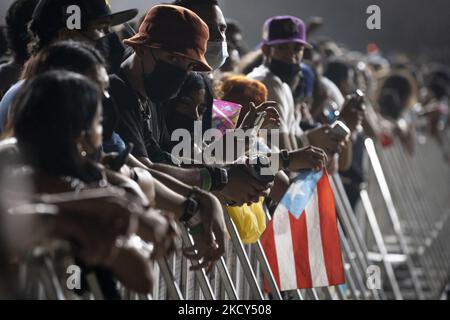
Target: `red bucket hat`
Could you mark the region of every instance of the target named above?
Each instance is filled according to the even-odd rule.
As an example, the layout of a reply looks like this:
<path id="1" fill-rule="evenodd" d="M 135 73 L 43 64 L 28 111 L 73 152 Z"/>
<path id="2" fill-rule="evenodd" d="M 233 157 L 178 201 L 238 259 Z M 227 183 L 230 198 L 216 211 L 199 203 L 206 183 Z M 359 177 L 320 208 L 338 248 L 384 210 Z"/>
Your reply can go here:
<path id="1" fill-rule="evenodd" d="M 211 71 L 212 69 L 208 64 L 204 56 L 207 46 L 207 42 L 209 38 L 209 32 L 208 27 L 199 16 L 190 10 L 182 7 L 171 5 L 156 5 L 149 10 L 140 26 L 137 34 L 128 39 L 124 40 L 125 44 L 132 47 L 139 46 L 146 46 L 152 48 L 162 49 L 184 57 L 197 62 L 194 71 Z"/>

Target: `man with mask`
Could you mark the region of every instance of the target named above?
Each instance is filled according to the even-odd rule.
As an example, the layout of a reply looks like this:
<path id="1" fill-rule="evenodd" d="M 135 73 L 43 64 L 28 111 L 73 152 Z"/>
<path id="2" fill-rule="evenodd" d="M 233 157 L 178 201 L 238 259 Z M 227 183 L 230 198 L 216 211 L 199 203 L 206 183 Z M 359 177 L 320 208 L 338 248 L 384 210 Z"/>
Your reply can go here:
<path id="1" fill-rule="evenodd" d="M 268 187 L 266 183 L 260 183 L 241 167 L 234 167 L 228 170 L 221 168 L 193 168 L 189 169 L 176 167 L 171 162 L 170 154 L 163 152 L 161 145 L 167 132 L 161 104 L 177 96 L 189 72 L 195 71 L 208 72 L 213 70 L 205 59 L 206 46 L 209 35 L 208 27 L 194 12 L 178 6 L 168 5 L 158 5 L 151 8 L 144 19 L 136 35 L 123 42 L 135 51 L 122 65 L 118 73 L 111 78 L 111 96 L 118 108 L 120 116 L 117 131 L 125 141 L 134 145 L 133 154 L 140 162 L 150 169 L 164 173 L 189 185 L 204 187 L 205 181 L 209 181 L 206 190 L 219 191 L 228 200 L 241 203 L 257 200 L 259 195 Z M 166 178 L 163 183 L 173 186 Z"/>
<path id="2" fill-rule="evenodd" d="M 188 9 L 194 12 L 208 25 L 209 35 L 205 56 L 206 60 L 213 70 L 218 70 L 224 63 L 228 56 L 226 37 L 225 33 L 227 28 L 227 25 L 223 14 L 218 4 L 218 0 L 178 0 L 173 2 L 174 5 L 180 6 Z"/>
<path id="3" fill-rule="evenodd" d="M 265 84 L 269 92 L 268 99 L 278 103 L 278 111 L 280 115 L 280 149 L 294 150 L 300 147 L 311 145 L 322 148 L 329 154 L 334 154 L 339 150 L 340 138 L 334 135 L 326 126 L 308 131 L 306 133 L 301 130 L 300 126 L 301 118 L 295 114 L 295 107 L 292 89 L 299 85 L 304 48 L 310 46 L 306 40 L 306 29 L 303 21 L 297 17 L 289 16 L 276 16 L 268 19 L 265 23 L 263 29 L 263 38 L 261 50 L 264 56 L 264 61 L 262 65 L 254 69 L 247 77 L 258 80 Z"/>
<path id="4" fill-rule="evenodd" d="M 205 54 L 206 59 L 213 70 L 219 70 L 225 62 L 229 55 L 227 46 L 226 35 L 227 23 L 217 0 L 176 0 L 172 4 L 186 8 L 194 12 L 208 25 L 209 35 L 207 46 L 207 50 Z M 205 99 L 206 109 L 202 119 L 203 125 L 203 132 L 212 127 L 212 107 L 214 96 L 213 91 L 212 78 L 213 72 L 201 73 L 205 83 L 205 90 L 206 88 Z"/>
<path id="5" fill-rule="evenodd" d="M 190 71 L 207 71 L 211 70 L 204 57 L 205 46 L 208 35 L 207 27 L 200 18 L 188 10 L 173 6 L 160 5 L 152 8 L 147 14 L 136 35 L 123 41 L 135 51 L 122 65 L 120 70 L 111 82 L 113 100 L 118 104 L 121 119 L 117 129 L 125 140 L 134 144 L 133 154 L 141 160 L 144 164 L 148 164 L 147 158 L 155 162 L 170 162 L 170 159 L 163 159 L 163 153 L 160 144 L 164 141 L 165 129 L 163 114 L 158 105 L 175 97 L 178 93 Z"/>
<path id="6" fill-rule="evenodd" d="M 124 48 L 116 34 L 112 32 L 111 27 L 125 23 L 136 17 L 138 10 L 133 9 L 112 13 L 107 0 L 40 0 L 33 15 L 33 20 L 30 26 L 30 29 L 37 40 L 33 45 L 33 51 L 35 52 L 52 42 L 60 40 L 65 40 L 69 39 L 87 42 L 93 45 L 101 51 L 108 63 L 110 73 L 116 70 L 123 60 L 124 52 Z"/>

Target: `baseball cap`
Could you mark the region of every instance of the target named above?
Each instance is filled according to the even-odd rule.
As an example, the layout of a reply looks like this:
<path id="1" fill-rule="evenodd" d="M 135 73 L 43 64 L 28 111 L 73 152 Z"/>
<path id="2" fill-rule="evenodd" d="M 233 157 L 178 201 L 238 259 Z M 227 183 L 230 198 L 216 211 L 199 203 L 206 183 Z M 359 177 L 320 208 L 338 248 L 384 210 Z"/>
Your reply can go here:
<path id="1" fill-rule="evenodd" d="M 204 56 L 207 46 L 207 42 L 209 38 L 209 32 L 208 27 L 199 16 L 190 10 L 179 6 L 171 5 L 156 5 L 149 10 L 140 26 L 137 34 L 128 39 L 124 40 L 125 44 L 132 47 L 143 46 L 165 50 L 197 62 L 194 71 L 212 71 Z"/>
<path id="2" fill-rule="evenodd" d="M 67 13 L 67 8 L 71 6 L 78 6 L 80 10 L 81 27 L 84 28 L 94 21 L 101 19 L 109 19 L 111 26 L 122 24 L 136 17 L 138 11 L 137 9 L 133 9 L 112 13 L 108 0 L 40 0 L 34 10 L 30 27 L 32 31 L 44 32 L 48 30 L 58 30 L 66 26 L 67 20 L 72 13 Z"/>
<path id="3" fill-rule="evenodd" d="M 306 28 L 304 22 L 300 19 L 296 17 L 292 16 L 274 16 L 267 19 L 264 24 L 263 29 L 263 39 L 262 43 L 268 45 L 272 45 L 286 43 L 290 43 L 294 42 L 302 44 L 309 48 L 313 47 L 306 41 Z"/>

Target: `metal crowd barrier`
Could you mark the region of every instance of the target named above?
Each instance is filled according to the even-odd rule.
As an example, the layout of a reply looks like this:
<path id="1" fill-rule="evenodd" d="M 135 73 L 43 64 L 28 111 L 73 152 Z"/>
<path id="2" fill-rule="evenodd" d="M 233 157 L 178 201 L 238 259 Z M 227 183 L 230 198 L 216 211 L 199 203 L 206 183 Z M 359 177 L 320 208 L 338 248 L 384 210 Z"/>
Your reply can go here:
<path id="1" fill-rule="evenodd" d="M 398 140 L 392 148 L 378 150 L 371 139 L 366 139 L 368 183 L 360 192 L 360 204 L 353 211 L 339 175 L 332 176 L 330 180 L 334 191 L 346 283 L 340 286 L 281 292 L 275 281 L 260 242 L 250 245 L 243 245 L 233 222 L 226 213 L 225 220 L 229 236 L 226 246 L 226 252 L 209 276 L 203 270 L 192 272 L 188 268 L 199 263 L 187 259 L 179 252 L 159 261 L 154 268 L 155 283 L 152 295 L 138 295 L 117 284 L 122 299 L 196 299 L 261 300 L 266 299 L 279 300 L 283 299 L 312 300 L 331 299 L 335 300 L 356 299 L 435 299 L 439 297 L 449 280 L 450 263 L 449 196 L 450 166 L 442 160 L 438 146 L 431 140 L 417 146 L 415 157 L 407 156 Z M 24 263 L 21 281 L 24 290 L 31 297 L 39 299 L 70 299 L 75 297 L 64 288 L 65 282 L 55 266 L 62 262 L 49 251 L 38 247 L 29 260 Z M 77 299 L 104 299 L 95 278 L 91 275 L 89 285 L 92 291 Z M 371 287 L 368 282 L 368 271 L 372 265 L 380 269 L 380 287 Z M 193 240 L 186 230 L 182 229 L 182 241 L 184 245 L 191 245 Z M 266 279 L 270 292 L 264 292 L 262 279 Z"/>
<path id="2" fill-rule="evenodd" d="M 388 261 L 393 267 L 398 285 L 398 289 L 393 290 L 397 299 L 401 293 L 404 298 L 438 298 L 448 282 L 450 269 L 449 259 L 450 249 L 448 245 L 449 235 L 449 224 L 448 220 L 450 207 L 449 197 L 450 165 L 444 161 L 440 147 L 429 137 L 426 142 L 417 146 L 414 156 L 409 156 L 398 141 L 390 148 L 377 151 L 371 140 L 366 140 L 369 162 L 369 181 L 367 187 L 362 193 L 362 201 L 364 209 L 372 215 L 376 212 L 376 217 L 380 223 L 379 232 L 384 235 L 384 239 L 388 254 L 382 261 Z"/>

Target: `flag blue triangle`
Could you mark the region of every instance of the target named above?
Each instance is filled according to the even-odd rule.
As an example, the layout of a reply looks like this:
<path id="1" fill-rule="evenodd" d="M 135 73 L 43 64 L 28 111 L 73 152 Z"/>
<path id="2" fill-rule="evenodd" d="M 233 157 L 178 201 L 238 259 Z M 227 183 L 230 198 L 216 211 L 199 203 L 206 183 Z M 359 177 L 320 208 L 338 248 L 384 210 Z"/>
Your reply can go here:
<path id="1" fill-rule="evenodd" d="M 316 187 L 318 182 L 321 178 L 323 174 L 323 171 L 305 170 L 300 173 L 293 181 L 289 187 L 287 192 L 283 197 L 280 203 L 284 205 L 293 216 L 297 219 L 299 218 L 306 207 Z"/>

